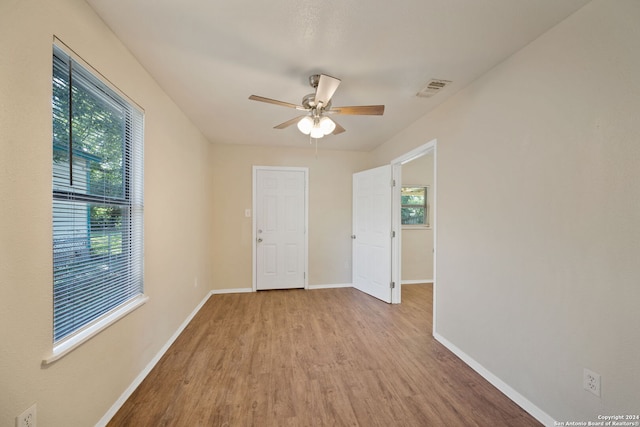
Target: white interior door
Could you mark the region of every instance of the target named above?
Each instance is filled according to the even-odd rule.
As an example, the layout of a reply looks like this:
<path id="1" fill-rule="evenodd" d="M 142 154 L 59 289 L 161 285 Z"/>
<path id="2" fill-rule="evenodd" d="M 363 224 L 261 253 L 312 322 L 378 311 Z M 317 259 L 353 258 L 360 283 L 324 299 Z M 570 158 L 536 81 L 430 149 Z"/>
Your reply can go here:
<path id="1" fill-rule="evenodd" d="M 386 302 L 391 303 L 391 278 L 392 208 L 392 173 L 391 164 L 360 172 L 353 175 L 353 281 L 354 287 Z"/>
<path id="2" fill-rule="evenodd" d="M 255 169 L 255 220 L 256 290 L 304 288 L 306 277 L 306 171 L 293 169 Z"/>

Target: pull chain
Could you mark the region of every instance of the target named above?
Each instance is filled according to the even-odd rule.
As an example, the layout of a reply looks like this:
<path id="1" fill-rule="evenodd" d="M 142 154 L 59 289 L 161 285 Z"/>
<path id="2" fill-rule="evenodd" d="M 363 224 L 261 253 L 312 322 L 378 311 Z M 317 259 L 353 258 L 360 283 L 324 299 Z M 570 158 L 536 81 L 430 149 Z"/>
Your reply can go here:
<path id="1" fill-rule="evenodd" d="M 312 138 L 310 134 L 309 136 L 309 144 L 312 144 L 314 140 L 315 142 L 315 157 L 317 160 L 318 156 L 318 139 L 316 138 Z"/>

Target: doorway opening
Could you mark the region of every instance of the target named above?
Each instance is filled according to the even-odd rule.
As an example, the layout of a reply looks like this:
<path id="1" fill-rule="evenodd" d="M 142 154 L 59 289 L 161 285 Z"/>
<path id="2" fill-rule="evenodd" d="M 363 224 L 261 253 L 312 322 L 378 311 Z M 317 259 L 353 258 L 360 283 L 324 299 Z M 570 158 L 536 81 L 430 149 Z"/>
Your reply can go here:
<path id="1" fill-rule="evenodd" d="M 420 282 L 430 279 L 433 283 L 434 311 L 433 316 L 435 328 L 436 272 L 436 264 L 437 244 L 436 231 L 437 157 L 437 140 L 434 139 L 391 161 L 393 178 L 396 184 L 393 189 L 392 204 L 392 226 L 399 238 L 393 239 L 392 248 L 392 279 L 396 284 L 392 291 L 392 303 L 400 303 L 403 279 L 402 270 L 403 249 L 402 198 L 402 187 L 406 185 L 415 187 L 427 186 L 428 201 L 425 207 L 425 213 L 428 217 L 428 226 L 420 231 L 431 236 L 433 245 L 430 253 L 424 253 L 425 262 L 432 264 L 432 277 L 418 277 Z M 405 182 L 402 171 L 404 166 L 414 161 L 424 160 L 425 156 L 432 157 L 432 176 L 424 182 Z M 410 180 L 420 180 L 419 178 L 411 177 Z M 405 283 L 412 283 L 412 280 L 405 280 Z M 422 247 L 421 251 L 428 252 Z"/>

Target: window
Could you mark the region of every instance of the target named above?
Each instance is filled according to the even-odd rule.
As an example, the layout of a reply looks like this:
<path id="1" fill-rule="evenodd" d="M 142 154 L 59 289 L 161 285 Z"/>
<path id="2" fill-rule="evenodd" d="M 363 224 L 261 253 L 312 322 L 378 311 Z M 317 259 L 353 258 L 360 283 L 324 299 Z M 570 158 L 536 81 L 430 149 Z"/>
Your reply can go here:
<path id="1" fill-rule="evenodd" d="M 90 327 L 142 295 L 143 285 L 143 114 L 122 96 L 55 45 L 53 55 L 53 264 L 53 340 L 55 344 L 68 339 Z"/>
<path id="2" fill-rule="evenodd" d="M 413 225 L 427 227 L 429 226 L 428 209 L 427 199 L 428 191 L 428 186 L 410 186 L 410 187 L 401 187 L 401 224 L 409 226 Z"/>

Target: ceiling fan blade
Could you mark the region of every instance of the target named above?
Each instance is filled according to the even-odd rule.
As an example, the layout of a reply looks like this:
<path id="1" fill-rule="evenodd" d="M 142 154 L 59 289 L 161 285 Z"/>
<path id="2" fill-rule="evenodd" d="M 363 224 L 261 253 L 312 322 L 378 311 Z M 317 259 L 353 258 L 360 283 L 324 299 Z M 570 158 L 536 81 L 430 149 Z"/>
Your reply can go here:
<path id="1" fill-rule="evenodd" d="M 252 95 L 248 98 L 251 100 L 269 103 L 286 107 L 300 109 L 304 109 L 304 107 L 289 103 L 281 101 L 263 97 L 254 95 Z"/>
<path id="2" fill-rule="evenodd" d="M 282 123 L 276 126 L 274 126 L 274 129 L 283 129 L 292 125 L 296 123 L 306 115 L 302 115 L 289 120 Z"/>
<path id="3" fill-rule="evenodd" d="M 328 111 L 335 114 L 350 115 L 383 115 L 385 106 L 383 105 L 373 105 L 369 106 L 355 106 L 337 107 L 333 107 Z"/>
<path id="4" fill-rule="evenodd" d="M 334 120 L 332 119 L 336 126 L 333 132 L 332 133 L 333 135 L 337 135 L 346 131 L 343 127 Z"/>
<path id="5" fill-rule="evenodd" d="M 322 106 L 326 106 L 329 102 L 340 84 L 341 80 L 324 74 L 320 75 L 320 76 L 315 96 L 315 102 L 318 106 L 321 102 Z"/>

